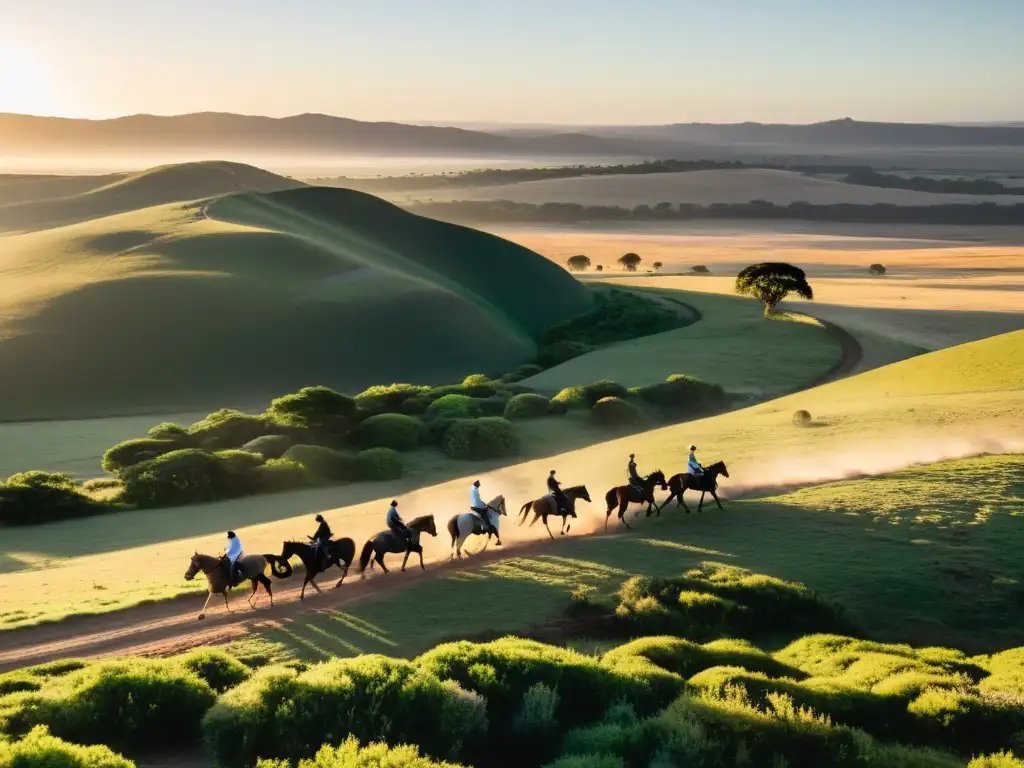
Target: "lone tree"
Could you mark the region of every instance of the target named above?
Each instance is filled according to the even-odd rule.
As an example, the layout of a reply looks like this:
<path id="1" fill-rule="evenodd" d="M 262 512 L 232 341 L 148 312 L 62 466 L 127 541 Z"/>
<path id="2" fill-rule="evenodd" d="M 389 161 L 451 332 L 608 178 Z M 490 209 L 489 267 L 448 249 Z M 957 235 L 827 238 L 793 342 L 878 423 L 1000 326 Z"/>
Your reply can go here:
<path id="1" fill-rule="evenodd" d="M 765 316 L 771 315 L 778 304 L 791 293 L 795 293 L 805 299 L 813 301 L 813 290 L 807 282 L 804 271 L 790 264 L 768 262 L 751 265 L 743 269 L 736 278 L 735 289 L 736 293 L 754 297 L 763 303 Z"/>
<path id="2" fill-rule="evenodd" d="M 590 258 L 585 255 L 575 255 L 567 258 L 566 265 L 570 271 L 584 271 L 590 268 L 591 262 Z"/>
<path id="3" fill-rule="evenodd" d="M 656 271 L 660 271 L 663 265 L 663 263 L 659 261 L 652 263 L 652 268 Z"/>
<path id="4" fill-rule="evenodd" d="M 597 272 L 603 272 L 603 265 L 598 264 L 595 268 Z"/>
<path id="5" fill-rule="evenodd" d="M 625 270 L 629 272 L 635 272 L 642 259 L 638 254 L 631 252 L 625 254 L 618 259 L 618 263 L 622 265 Z"/>
<path id="6" fill-rule="evenodd" d="M 691 267 L 691 271 L 696 274 L 700 274 L 702 275 L 711 273 L 707 266 L 703 265 L 696 265 Z"/>
<path id="7" fill-rule="evenodd" d="M 878 276 L 886 274 L 886 268 L 884 265 L 877 263 L 870 265 L 869 270 L 870 273 L 875 276 Z"/>

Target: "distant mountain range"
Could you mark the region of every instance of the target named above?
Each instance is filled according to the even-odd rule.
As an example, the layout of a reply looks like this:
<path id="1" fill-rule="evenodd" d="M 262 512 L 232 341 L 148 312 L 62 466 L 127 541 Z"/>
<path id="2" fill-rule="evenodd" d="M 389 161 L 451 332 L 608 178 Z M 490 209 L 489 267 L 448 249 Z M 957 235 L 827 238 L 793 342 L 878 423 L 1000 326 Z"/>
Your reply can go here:
<path id="1" fill-rule="evenodd" d="M 278 118 L 223 113 L 200 113 L 174 116 L 139 115 L 103 120 L 89 120 L 0 114 L 0 155 L 37 154 L 68 154 L 92 150 L 115 154 L 147 150 L 269 150 L 293 153 L 319 153 L 474 156 L 597 157 L 681 157 L 718 148 L 740 147 L 805 148 L 876 147 L 1024 147 L 1024 125 L 949 125 L 863 122 L 847 119 L 804 125 L 746 123 L 734 124 L 695 123 L 649 126 L 530 127 L 482 131 L 449 126 L 414 125 L 390 122 L 366 122 L 314 113 Z"/>

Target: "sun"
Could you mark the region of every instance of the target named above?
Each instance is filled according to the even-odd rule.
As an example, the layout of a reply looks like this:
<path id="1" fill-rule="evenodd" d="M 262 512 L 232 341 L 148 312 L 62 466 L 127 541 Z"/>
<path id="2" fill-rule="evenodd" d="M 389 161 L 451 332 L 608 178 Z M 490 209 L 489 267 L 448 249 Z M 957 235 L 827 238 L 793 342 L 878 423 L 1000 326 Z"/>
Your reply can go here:
<path id="1" fill-rule="evenodd" d="M 0 113 L 52 114 L 53 96 L 48 76 L 38 60 L 28 51 L 0 41 Z"/>

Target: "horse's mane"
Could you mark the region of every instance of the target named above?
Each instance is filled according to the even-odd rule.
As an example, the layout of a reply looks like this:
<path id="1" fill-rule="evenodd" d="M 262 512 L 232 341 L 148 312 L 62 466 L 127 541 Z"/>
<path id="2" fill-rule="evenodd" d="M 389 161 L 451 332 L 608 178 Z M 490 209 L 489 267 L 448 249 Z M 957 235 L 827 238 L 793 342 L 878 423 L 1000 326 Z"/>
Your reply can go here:
<path id="1" fill-rule="evenodd" d="M 408 524 L 409 527 L 422 523 L 434 517 L 433 515 L 425 515 L 412 519 Z"/>
<path id="2" fill-rule="evenodd" d="M 585 490 L 587 486 L 583 485 L 572 486 L 564 489 L 565 492 Z"/>
<path id="3" fill-rule="evenodd" d="M 504 494 L 500 494 L 497 496 L 488 503 L 488 506 L 495 506 L 499 504 L 505 500 Z"/>

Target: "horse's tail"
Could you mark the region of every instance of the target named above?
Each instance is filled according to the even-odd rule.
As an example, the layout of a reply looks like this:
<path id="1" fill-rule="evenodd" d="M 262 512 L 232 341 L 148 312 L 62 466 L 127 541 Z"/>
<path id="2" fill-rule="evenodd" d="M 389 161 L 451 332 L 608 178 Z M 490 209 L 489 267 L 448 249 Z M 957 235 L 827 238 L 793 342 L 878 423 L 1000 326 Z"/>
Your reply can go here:
<path id="1" fill-rule="evenodd" d="M 370 562 L 374 547 L 374 543 L 372 538 L 365 543 L 360 556 L 360 571 L 364 572 Z"/>
<path id="2" fill-rule="evenodd" d="M 459 515 L 454 515 L 449 521 L 447 525 L 447 529 L 452 539 L 452 547 L 454 547 L 459 534 L 458 527 L 458 521 Z"/>
<path id="3" fill-rule="evenodd" d="M 271 567 L 271 571 L 274 577 L 282 579 L 292 576 L 293 571 L 292 567 L 288 559 L 277 555 L 269 554 L 264 554 L 263 556 Z"/>
<path id="4" fill-rule="evenodd" d="M 519 524 L 520 526 L 525 522 L 529 512 L 535 503 L 532 500 L 525 503 L 522 507 L 519 514 L 520 518 Z"/>
<path id="5" fill-rule="evenodd" d="M 618 488 L 612 488 L 606 493 L 605 497 L 608 511 L 613 510 L 618 504 Z"/>

